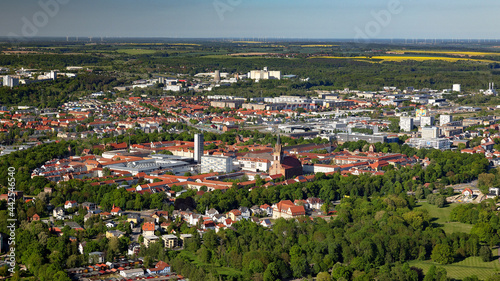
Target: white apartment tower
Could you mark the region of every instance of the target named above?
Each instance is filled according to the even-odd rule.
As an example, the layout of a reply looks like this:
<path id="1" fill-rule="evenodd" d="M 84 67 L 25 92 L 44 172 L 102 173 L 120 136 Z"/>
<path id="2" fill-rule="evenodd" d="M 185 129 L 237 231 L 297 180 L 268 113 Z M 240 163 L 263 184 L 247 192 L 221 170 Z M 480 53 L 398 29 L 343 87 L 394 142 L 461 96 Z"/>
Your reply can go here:
<path id="1" fill-rule="evenodd" d="M 434 125 L 434 117 L 432 116 L 424 116 L 420 117 L 420 125 L 421 127 L 432 126 Z"/>
<path id="2" fill-rule="evenodd" d="M 423 127 L 422 129 L 421 136 L 422 134 L 422 139 L 435 139 L 439 137 L 438 132 L 439 131 L 437 127 Z"/>
<path id="3" fill-rule="evenodd" d="M 194 139 L 194 161 L 198 163 L 199 165 L 201 162 L 201 158 L 203 154 L 204 148 L 204 138 L 203 134 L 195 134 Z"/>
<path id="4" fill-rule="evenodd" d="M 414 126 L 413 123 L 413 118 L 411 117 L 401 117 L 400 120 L 400 130 L 408 132 L 412 130 Z"/>
<path id="5" fill-rule="evenodd" d="M 440 115 L 440 126 L 443 126 L 444 124 L 451 123 L 453 118 L 452 117 L 451 115 Z"/>

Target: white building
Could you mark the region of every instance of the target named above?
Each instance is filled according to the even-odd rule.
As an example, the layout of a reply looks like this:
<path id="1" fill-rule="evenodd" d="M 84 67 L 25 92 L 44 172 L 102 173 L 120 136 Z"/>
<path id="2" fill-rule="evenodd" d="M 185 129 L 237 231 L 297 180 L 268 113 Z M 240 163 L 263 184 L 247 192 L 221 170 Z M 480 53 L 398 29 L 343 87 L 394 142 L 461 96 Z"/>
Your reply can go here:
<path id="1" fill-rule="evenodd" d="M 434 139 L 439 137 L 439 129 L 436 127 L 423 127 L 422 130 L 422 138 L 425 139 Z"/>
<path id="2" fill-rule="evenodd" d="M 139 277 L 144 276 L 144 271 L 142 268 L 138 268 L 136 269 L 124 270 L 120 271 L 120 275 L 125 278 Z"/>
<path id="3" fill-rule="evenodd" d="M 485 95 L 492 95 L 496 96 L 497 94 L 496 90 L 494 88 L 494 83 L 489 83 L 489 89 L 484 92 Z"/>
<path id="4" fill-rule="evenodd" d="M 413 122 L 413 118 L 411 117 L 401 117 L 400 120 L 400 128 L 402 131 L 406 131 L 408 132 L 412 130 L 414 126 Z"/>
<path id="5" fill-rule="evenodd" d="M 233 169 L 232 159 L 230 157 L 220 156 L 202 156 L 201 159 L 201 173 L 209 173 L 210 171 L 217 172 L 228 173 L 232 171 Z"/>
<path id="6" fill-rule="evenodd" d="M 451 141 L 445 138 L 434 138 L 430 139 L 418 138 L 412 138 L 408 140 L 407 144 L 412 147 L 419 148 L 417 149 L 426 148 L 430 148 L 439 149 L 443 150 L 450 149 L 451 145 Z"/>
<path id="7" fill-rule="evenodd" d="M 242 170 L 257 172 L 267 172 L 270 166 L 270 161 L 266 159 L 255 158 L 243 157 L 238 157 L 237 161 L 240 166 Z"/>
<path id="8" fill-rule="evenodd" d="M 164 91 L 168 91 L 179 92 L 182 90 L 182 85 L 166 85 L 163 89 Z"/>
<path id="9" fill-rule="evenodd" d="M 282 76 L 281 75 L 281 71 L 268 71 L 267 67 L 266 68 L 265 66 L 263 70 L 253 70 L 248 73 L 248 77 L 253 80 L 261 80 L 276 79 L 281 80 Z"/>
<path id="10" fill-rule="evenodd" d="M 455 92 L 459 92 L 460 94 L 461 90 L 461 84 L 453 84 L 452 91 Z"/>
<path id="11" fill-rule="evenodd" d="M 3 86 L 11 87 L 11 88 L 19 85 L 19 78 L 16 78 L 9 75 L 5 75 L 3 79 Z"/>
<path id="12" fill-rule="evenodd" d="M 194 159 L 196 163 L 200 163 L 201 161 L 201 156 L 203 155 L 204 147 L 204 138 L 203 134 L 195 134 L 194 139 L 195 144 L 194 145 Z"/>
<path id="13" fill-rule="evenodd" d="M 445 124 L 451 123 L 453 119 L 451 115 L 440 115 L 440 126 L 443 126 Z"/>
<path id="14" fill-rule="evenodd" d="M 422 127 L 429 126 L 433 126 L 434 124 L 434 117 L 432 116 L 423 116 L 421 117 L 420 118 L 420 126 Z"/>

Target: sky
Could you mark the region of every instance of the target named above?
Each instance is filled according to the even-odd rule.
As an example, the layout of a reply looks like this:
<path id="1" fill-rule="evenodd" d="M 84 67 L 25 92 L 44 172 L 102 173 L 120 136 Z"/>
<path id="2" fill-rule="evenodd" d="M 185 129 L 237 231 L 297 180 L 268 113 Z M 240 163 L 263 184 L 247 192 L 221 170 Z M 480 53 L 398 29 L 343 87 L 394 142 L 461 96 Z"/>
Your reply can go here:
<path id="1" fill-rule="evenodd" d="M 253 38 L 257 39 L 274 38 L 348 39 L 353 38 L 378 39 L 390 39 L 394 38 L 409 39 L 500 39 L 500 18 L 497 14 L 500 9 L 500 0 L 483 0 L 474 3 L 469 0 L 2 0 L 0 11 L 0 36 L 19 36 L 24 38 L 49 36 L 66 37 L 159 37 L 182 38 Z"/>

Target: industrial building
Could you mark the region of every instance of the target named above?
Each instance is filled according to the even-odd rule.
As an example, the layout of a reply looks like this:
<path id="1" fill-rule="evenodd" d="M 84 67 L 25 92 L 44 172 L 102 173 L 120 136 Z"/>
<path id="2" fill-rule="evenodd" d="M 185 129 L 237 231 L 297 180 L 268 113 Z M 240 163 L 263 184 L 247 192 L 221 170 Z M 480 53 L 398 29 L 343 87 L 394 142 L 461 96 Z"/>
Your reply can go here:
<path id="1" fill-rule="evenodd" d="M 248 77 L 253 80 L 261 80 L 276 79 L 281 80 L 282 76 L 281 75 L 281 71 L 268 71 L 268 68 L 266 67 L 265 66 L 263 70 L 253 70 L 248 73 Z"/>

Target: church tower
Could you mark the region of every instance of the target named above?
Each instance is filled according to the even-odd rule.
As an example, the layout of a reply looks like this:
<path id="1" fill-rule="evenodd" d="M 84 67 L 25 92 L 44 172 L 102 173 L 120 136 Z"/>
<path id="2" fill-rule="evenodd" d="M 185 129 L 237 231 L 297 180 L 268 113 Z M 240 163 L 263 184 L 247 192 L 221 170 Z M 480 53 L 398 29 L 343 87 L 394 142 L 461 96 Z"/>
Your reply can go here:
<path id="1" fill-rule="evenodd" d="M 273 163 L 281 163 L 283 159 L 283 148 L 280 141 L 280 137 L 278 134 L 277 142 L 273 150 Z"/>
<path id="2" fill-rule="evenodd" d="M 272 153 L 273 160 L 271 164 L 271 166 L 269 170 L 269 174 L 272 175 L 281 174 L 282 172 L 283 152 L 283 148 L 280 141 L 280 136 L 278 135 L 277 143 L 276 143 Z"/>

